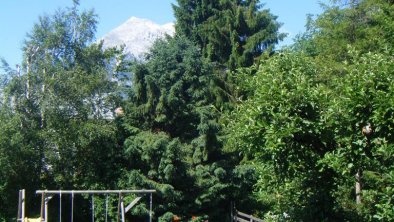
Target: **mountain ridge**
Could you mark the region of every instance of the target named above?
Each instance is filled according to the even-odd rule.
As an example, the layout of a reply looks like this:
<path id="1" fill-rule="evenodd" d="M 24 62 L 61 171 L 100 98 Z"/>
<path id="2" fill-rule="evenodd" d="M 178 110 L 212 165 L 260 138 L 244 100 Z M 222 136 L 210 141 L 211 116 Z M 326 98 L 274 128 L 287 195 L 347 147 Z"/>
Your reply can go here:
<path id="1" fill-rule="evenodd" d="M 174 23 L 167 23 L 163 25 L 159 25 L 148 19 L 139 18 L 132 16 L 126 21 L 106 34 L 100 39 L 104 41 L 103 45 L 104 48 L 125 46 L 124 52 L 138 59 L 143 59 L 144 54 L 148 52 L 150 47 L 153 45 L 154 41 L 160 38 L 163 38 L 167 35 L 173 36 L 175 32 Z"/>

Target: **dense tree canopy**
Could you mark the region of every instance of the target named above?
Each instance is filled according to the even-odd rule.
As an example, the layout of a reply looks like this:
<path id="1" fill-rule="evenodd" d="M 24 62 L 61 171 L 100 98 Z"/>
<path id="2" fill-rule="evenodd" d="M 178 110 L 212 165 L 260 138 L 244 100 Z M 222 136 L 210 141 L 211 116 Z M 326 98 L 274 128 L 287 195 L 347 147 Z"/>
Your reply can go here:
<path id="1" fill-rule="evenodd" d="M 307 32 L 298 37 L 300 41 L 295 43 L 295 48 L 305 51 L 312 55 L 318 56 L 325 60 L 329 59 L 340 63 L 348 58 L 348 45 L 363 53 L 371 51 L 380 52 L 393 44 L 393 39 L 392 37 L 394 30 L 392 23 L 393 13 L 393 4 L 385 0 L 372 1 L 368 0 L 360 1 L 335 1 L 335 4 L 325 6 L 325 11 L 315 19 L 309 17 L 307 24 Z"/>
<path id="2" fill-rule="evenodd" d="M 391 106 L 392 102 L 392 45 L 387 37 L 392 32 L 393 16 L 387 16 L 393 13 L 392 3 L 385 1 L 366 1 L 353 1 L 349 6 L 327 8 L 325 12 L 315 20 L 309 20 L 315 29 L 299 38 L 292 51 L 286 51 L 278 54 L 259 66 L 246 69 L 237 74 L 241 88 L 249 94 L 228 117 L 229 135 L 228 147 L 242 152 L 246 158 L 259 167 L 260 179 L 256 185 L 258 189 L 256 193 L 271 211 L 266 215 L 267 219 L 303 221 L 358 221 L 393 220 L 392 199 L 388 198 L 392 193 L 392 180 L 393 166 L 390 159 L 392 152 L 391 132 L 392 116 Z M 372 127 L 372 132 L 368 134 L 362 132 L 365 127 Z M 360 184 L 360 194 L 356 194 L 356 183 Z M 356 196 L 361 196 L 360 204 L 356 202 Z"/>
<path id="3" fill-rule="evenodd" d="M 12 213 L 16 205 L 18 189 L 27 188 L 31 194 L 38 189 L 65 189 L 69 188 L 78 189 L 95 187 L 108 188 L 115 186 L 114 178 L 119 174 L 109 170 L 118 167 L 115 160 L 119 157 L 120 151 L 117 141 L 116 125 L 107 120 L 111 115 L 115 105 L 114 94 L 114 83 L 110 82 L 108 78 L 111 59 L 116 54 L 116 50 L 103 50 L 101 43 L 92 43 L 96 25 L 96 15 L 92 12 L 79 12 L 76 7 L 63 10 L 59 10 L 52 16 L 40 17 L 39 21 L 28 36 L 24 45 L 24 58 L 23 69 L 6 86 L 3 91 L 4 97 L 3 104 L 1 108 L 1 120 L 2 124 L 0 152 L 2 157 L 1 164 L 5 168 L 2 172 L 2 192 L 7 195 L 2 197 L 9 208 L 3 212 Z M 36 208 L 27 208 L 32 212 Z"/>
<path id="4" fill-rule="evenodd" d="M 136 65 L 133 72 L 134 78 L 133 83 L 134 87 L 130 96 L 131 102 L 127 110 L 127 114 L 123 119 L 131 135 L 125 141 L 125 151 L 130 162 L 128 166 L 130 170 L 125 182 L 135 187 L 151 187 L 160 190 L 160 198 L 157 202 L 156 213 L 162 216 L 160 220 L 167 221 L 167 216 L 174 214 L 185 219 L 194 215 L 202 217 L 208 216 L 214 220 L 219 220 L 229 207 L 229 195 L 232 168 L 221 149 L 221 142 L 219 136 L 220 127 L 217 121 L 219 114 L 213 105 L 215 97 L 212 92 L 215 77 L 212 73 L 212 68 L 201 56 L 197 47 L 192 42 L 181 36 L 161 40 L 156 42 L 147 57 L 147 62 Z M 226 206 L 220 210 L 216 206 Z"/>
<path id="5" fill-rule="evenodd" d="M 177 0 L 178 5 L 173 5 L 176 22 L 176 32 L 184 35 L 196 43 L 202 49 L 203 55 L 211 61 L 224 65 L 231 69 L 252 65 L 255 60 L 265 51 L 270 51 L 278 41 L 282 40 L 285 35 L 278 32 L 280 25 L 276 20 L 276 16 L 272 15 L 267 9 L 261 10 L 262 6 L 258 0 L 241 1 L 237 0 L 213 1 L 215 0 L 195 0 L 191 1 L 183 0 Z"/>
<path id="6" fill-rule="evenodd" d="M 308 17 L 306 32 L 298 36 L 294 45 L 281 51 L 270 50 L 284 37 L 278 31 L 280 26 L 273 15 L 257 0 L 179 0 L 173 7 L 176 19 L 176 35 L 156 41 L 143 61 L 128 61 L 120 49 L 103 49 L 103 43 L 93 41 L 98 18 L 93 11 L 80 11 L 76 0 L 73 6 L 39 18 L 23 45 L 24 58 L 20 69 L 13 70 L 1 59 L 0 95 L 0 202 L 0 221 L 15 220 L 18 189 L 27 189 L 27 216 L 39 215 L 39 201 L 32 194 L 39 189 L 157 189 L 153 197 L 153 221 L 230 221 L 231 206 L 269 221 L 394 221 L 393 201 L 394 189 L 393 143 L 394 113 L 393 0 L 372 0 L 332 1 L 321 15 Z M 92 216 L 89 207 L 93 201 L 87 195 L 75 200 L 74 220 L 85 221 Z M 142 200 L 125 216 L 128 221 L 144 220 L 148 216 L 149 200 Z M 59 215 L 59 199 L 50 203 L 51 221 L 69 215 L 68 200 L 64 200 L 63 213 Z M 105 212 L 105 197 L 95 196 L 95 218 L 101 221 Z M 117 218 L 117 197 L 110 197 L 108 213 L 111 220 Z M 131 76 L 131 87 L 125 87 L 119 72 Z"/>
<path id="7" fill-rule="evenodd" d="M 331 170 L 322 170 L 318 163 L 324 157 L 325 153 L 334 148 L 332 142 L 333 135 L 326 128 L 321 114 L 326 108 L 331 95 L 316 81 L 321 70 L 311 59 L 302 54 L 285 52 L 275 56 L 267 63 L 263 63 L 258 69 L 255 76 L 242 75 L 242 79 L 249 78 L 246 86 L 254 89 L 253 94 L 234 111 L 230 118 L 231 136 L 229 146 L 233 149 L 237 147 L 257 165 L 261 175 L 257 185 L 259 189 L 258 195 L 268 206 L 272 205 L 273 212 L 289 214 L 296 221 L 322 220 L 326 218 L 336 220 L 333 205 L 333 200 L 326 191 L 332 189 L 333 183 L 330 179 L 332 174 Z"/>

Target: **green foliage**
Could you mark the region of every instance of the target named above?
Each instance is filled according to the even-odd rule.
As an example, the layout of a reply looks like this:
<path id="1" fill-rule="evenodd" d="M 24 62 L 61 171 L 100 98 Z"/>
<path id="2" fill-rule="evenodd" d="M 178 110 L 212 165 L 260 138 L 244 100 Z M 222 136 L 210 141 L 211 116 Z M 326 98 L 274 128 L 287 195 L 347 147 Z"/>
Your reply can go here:
<path id="1" fill-rule="evenodd" d="M 310 19 L 308 25 L 309 31 L 300 38 L 293 49 L 304 51 L 316 58 L 322 67 L 326 67 L 323 79 L 325 83 L 334 89 L 336 97 L 332 99 L 326 112 L 327 126 L 335 134 L 336 149 L 326 154 L 321 164 L 332 169 L 342 177 L 335 178 L 337 187 L 333 194 L 337 199 L 338 204 L 355 220 L 380 220 L 384 221 L 392 218 L 392 208 L 387 206 L 393 203 L 390 197 L 392 193 L 390 188 L 392 169 L 389 158 L 391 154 L 391 115 L 392 77 L 392 41 L 394 10 L 392 1 L 377 1 L 364 0 L 360 1 L 335 1 L 332 7 L 326 7 L 324 13 L 315 20 Z M 356 205 L 353 201 L 355 197 L 353 189 L 354 183 L 354 176 L 357 171 L 363 172 L 362 182 L 363 188 L 363 200 L 362 205 Z M 368 138 L 361 134 L 361 128 L 369 123 L 373 125 L 374 131 L 373 136 Z"/>
<path id="2" fill-rule="evenodd" d="M 394 83 L 392 79 L 393 71 L 392 56 L 388 54 L 375 54 L 371 53 L 360 55 L 351 51 L 353 58 L 350 64 L 345 66 L 348 73 L 338 81 L 337 93 L 340 97 L 333 100 L 327 113 L 328 124 L 334 131 L 337 149 L 327 154 L 322 162 L 332 168 L 342 177 L 337 182 L 339 188 L 336 195 L 340 203 L 348 207 L 355 208 L 360 215 L 367 221 L 379 218 L 379 220 L 390 220 L 392 216 L 392 208 L 386 204 L 392 204 L 392 199 L 387 197 L 393 194 L 391 190 L 392 178 L 392 155 L 393 138 L 390 131 L 393 124 L 392 118 L 393 90 Z M 361 206 L 355 206 L 349 198 L 354 199 L 346 191 L 345 187 L 352 181 L 356 171 L 361 169 L 363 173 L 363 202 Z M 372 124 L 374 131 L 372 137 L 366 137 L 360 131 L 367 123 Z"/>
<path id="3" fill-rule="evenodd" d="M 243 67 L 252 65 L 256 58 L 260 56 L 262 52 L 271 50 L 275 44 L 284 37 L 284 34 L 279 34 L 278 30 L 280 26 L 275 17 L 267 10 L 260 10 L 261 6 L 258 0 L 246 1 L 224 0 L 226 1 L 207 1 L 195 0 L 191 1 L 181 0 L 177 0 L 178 5 L 173 5 L 175 17 L 177 18 L 176 29 L 177 33 L 184 35 L 196 43 L 202 50 L 203 56 L 214 62 L 224 65 L 233 70 L 238 67 Z"/>
<path id="4" fill-rule="evenodd" d="M 1 135 L 0 146 L 2 172 L 0 177 L 1 183 L 2 202 L 7 203 L 7 207 L 0 210 L 6 219 L 14 215 L 18 189 L 27 188 L 27 193 L 33 194 L 36 189 L 81 189 L 98 188 L 107 189 L 116 186 L 116 179 L 121 172 L 111 170 L 118 167 L 121 154 L 118 141 L 121 135 L 116 134 L 117 128 L 115 122 L 108 120 L 115 106 L 115 85 L 108 80 L 112 57 L 119 53 L 115 50 L 102 50 L 102 44 L 92 43 L 96 25 L 96 15 L 92 12 L 80 12 L 74 7 L 69 9 L 57 11 L 54 15 L 42 17 L 29 34 L 24 44 L 24 54 L 25 62 L 19 76 L 15 75 L 7 83 L 2 91 L 4 97 L 3 104 L 0 108 Z M 38 202 L 34 204 L 33 195 L 28 195 L 27 215 L 38 214 Z"/>
<path id="5" fill-rule="evenodd" d="M 246 88 L 254 89 L 254 93 L 247 98 L 229 117 L 230 134 L 228 147 L 236 148 L 246 156 L 252 158 L 252 162 L 256 165 L 259 173 L 259 180 L 256 185 L 258 198 L 264 203 L 266 207 L 276 214 L 287 213 L 293 220 L 314 220 L 335 219 L 335 213 L 333 208 L 334 200 L 329 196 L 329 192 L 333 185 L 331 170 L 321 170 L 318 163 L 325 153 L 332 148 L 332 134 L 326 130 L 322 117 L 322 113 L 325 109 L 330 98 L 330 92 L 317 81 L 320 70 L 313 60 L 302 54 L 285 52 L 277 55 L 267 62 L 260 65 L 255 75 L 246 80 Z"/>
<path id="6" fill-rule="evenodd" d="M 324 6 L 324 12 L 315 19 L 311 16 L 308 17 L 307 28 L 307 32 L 297 38 L 301 41 L 295 43 L 295 50 L 302 50 L 307 52 L 314 56 L 322 57 L 325 62 L 330 61 L 341 62 L 350 58 L 348 52 L 348 45 L 350 44 L 358 51 L 362 53 L 371 52 L 381 52 L 393 44 L 393 40 L 392 36 L 394 31 L 393 21 L 394 13 L 393 4 L 383 0 L 362 0 L 360 1 L 337 1 L 331 6 Z"/>
<path id="7" fill-rule="evenodd" d="M 197 49 L 193 46 L 191 42 L 181 37 L 165 40 L 159 40 L 152 49 L 147 58 L 150 61 L 146 64 L 137 65 L 134 71 L 134 82 L 135 88 L 132 96 L 138 106 L 135 114 L 139 114 L 144 118 L 140 120 L 139 125 L 143 124 L 158 131 L 164 131 L 170 133 L 172 137 L 181 137 L 182 140 L 188 140 L 197 136 L 199 132 L 197 128 L 193 123 L 200 120 L 203 109 L 209 109 L 207 100 L 210 96 L 209 91 L 208 84 L 214 77 L 208 71 L 209 67 L 201 59 Z"/>
<path id="8" fill-rule="evenodd" d="M 120 182 L 123 186 L 141 188 L 145 187 L 153 188 L 159 191 L 155 207 L 156 216 L 161 220 L 165 221 L 173 214 L 185 218 L 191 217 L 192 214 L 203 215 L 208 214 L 213 221 L 221 213 L 215 208 L 222 204 L 228 204 L 228 197 L 226 193 L 229 181 L 226 177 L 228 173 L 228 167 L 220 149 L 221 143 L 218 137 L 220 127 L 217 122 L 218 114 L 213 105 L 215 98 L 212 85 L 216 78 L 211 72 L 211 67 L 201 56 L 198 49 L 194 46 L 192 42 L 181 36 L 177 36 L 173 38 L 168 37 L 155 43 L 147 57 L 146 63 L 136 64 L 133 73 L 133 88 L 130 96 L 131 102 L 126 110 L 126 115 L 123 119 L 126 127 L 130 134 L 125 143 L 125 151 L 128 164 L 128 176 Z"/>
<path id="9" fill-rule="evenodd" d="M 1 199 L 2 203 L 8 203 L 3 205 L 0 213 L 0 217 L 9 218 L 16 216 L 10 212 L 15 212 L 15 206 L 17 206 L 17 202 L 18 188 L 22 189 L 24 187 L 38 188 L 40 167 L 39 165 L 34 164 L 36 158 L 40 158 L 33 148 L 37 143 L 30 138 L 34 137 L 34 132 L 29 132 L 20 128 L 22 120 L 20 115 L 12 115 L 12 113 L 2 108 L 0 116 L 0 122 L 2 126 L 0 137 L 0 165 L 1 169 L 0 178 L 0 185 Z M 25 179 L 25 175 L 29 175 L 29 179 Z"/>
<path id="10" fill-rule="evenodd" d="M 79 12 L 79 0 L 73 0 L 73 7 L 57 11 L 54 15 L 41 17 L 23 44 L 24 60 L 21 71 L 13 70 L 2 59 L 0 85 L 0 201 L 7 204 L 0 209 L 0 221 L 11 220 L 15 215 L 18 189 L 27 188 L 27 193 L 42 189 L 154 189 L 154 221 L 172 221 L 177 217 L 184 221 L 229 221 L 230 202 L 234 202 L 238 210 L 263 217 L 268 221 L 394 221 L 393 201 L 394 189 L 394 134 L 393 29 L 393 2 L 387 0 L 333 1 L 333 6 L 324 6 L 325 12 L 316 18 L 308 17 L 306 33 L 300 35 L 292 48 L 270 57 L 274 45 L 283 38 L 275 17 L 256 0 L 241 1 L 231 0 L 178 1 L 174 7 L 177 35 L 157 41 L 142 62 L 127 61 L 118 49 L 102 49 L 102 43 L 92 43 L 97 23 L 94 11 Z M 89 216 L 89 196 L 76 198 L 75 221 L 86 221 Z M 127 216 L 127 220 L 142 220 L 147 218 L 149 202 L 142 199 Z M 132 72 L 132 87 L 127 92 L 109 79 L 121 79 L 120 72 Z M 362 203 L 355 204 L 355 172 L 361 173 Z M 37 215 L 39 207 L 32 195 L 27 195 L 28 215 Z M 98 221 L 105 212 L 105 199 L 97 196 L 95 214 Z M 117 198 L 109 197 L 109 215 L 112 220 L 117 216 Z M 114 107 L 124 107 L 125 114 L 112 118 Z M 374 131 L 366 136 L 360 132 L 368 123 Z M 50 214 L 56 215 L 58 206 L 53 203 Z M 130 195 L 126 203 L 136 196 Z"/>
<path id="11" fill-rule="evenodd" d="M 384 23 L 385 27 L 392 23 L 392 18 L 385 17 L 392 5 L 381 0 L 375 11 L 370 11 L 372 6 L 368 1 L 360 1 L 357 8 L 329 8 L 316 22 L 324 22 L 327 26 L 310 33 L 298 42 L 293 52 L 285 52 L 275 56 L 259 66 L 243 69 L 237 74 L 240 88 L 247 96 L 226 119 L 229 127 L 229 139 L 227 149 L 235 149 L 256 166 L 259 174 L 256 193 L 260 200 L 268 209 L 264 209 L 269 220 L 284 220 L 287 214 L 287 220 L 302 221 L 320 220 L 337 221 L 388 221 L 392 219 L 392 134 L 393 62 L 392 48 L 385 37 L 391 30 L 386 28 L 379 42 L 371 48 L 365 43 L 372 39 L 374 25 Z M 337 32 L 334 28 L 341 28 L 336 24 L 345 24 L 348 16 L 339 17 L 335 20 L 324 20 L 326 15 L 335 11 L 339 15 L 350 13 L 366 13 L 381 20 L 359 27 L 358 33 L 365 33 L 357 37 L 355 41 L 350 41 L 348 33 L 339 38 L 337 46 L 332 41 L 330 31 Z M 355 204 L 355 172 L 361 172 L 362 196 L 362 204 Z M 361 131 L 369 123 L 374 128 L 372 135 L 364 136 Z M 323 49 L 324 44 L 331 44 L 331 47 L 345 47 L 346 49 Z M 316 50 L 312 46 L 321 40 L 325 39 Z M 340 57 L 332 57 L 335 52 L 329 50 L 335 50 Z"/>

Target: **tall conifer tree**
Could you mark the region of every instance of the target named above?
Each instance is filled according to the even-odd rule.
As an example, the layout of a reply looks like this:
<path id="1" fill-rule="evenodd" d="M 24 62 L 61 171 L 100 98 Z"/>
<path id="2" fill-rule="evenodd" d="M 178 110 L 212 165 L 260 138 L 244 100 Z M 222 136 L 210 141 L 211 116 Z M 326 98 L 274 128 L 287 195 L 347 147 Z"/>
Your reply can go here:
<path id="1" fill-rule="evenodd" d="M 132 101 L 126 110 L 126 115 L 123 119 L 130 134 L 126 141 L 125 151 L 128 161 L 127 174 L 122 183 L 135 188 L 153 188 L 158 190 L 159 198 L 156 202 L 155 211 L 160 221 L 170 221 L 171 215 L 176 214 L 184 220 L 190 219 L 192 215 L 209 217 L 209 221 L 224 221 L 223 214 L 227 214 L 229 207 L 231 172 L 231 167 L 221 149 L 222 145 L 219 136 L 220 127 L 218 123 L 219 114 L 213 105 L 214 97 L 212 91 L 215 87 L 214 76 L 211 65 L 201 57 L 200 51 L 193 43 L 183 36 L 177 36 L 157 41 L 148 54 L 146 63 L 142 63 L 135 66 L 133 83 L 134 87 L 130 97 Z"/>
<path id="2" fill-rule="evenodd" d="M 284 34 L 279 33 L 280 24 L 276 21 L 277 17 L 273 15 L 267 10 L 261 10 L 262 6 L 258 0 L 250 0 L 246 1 L 232 0 L 215 1 L 211 0 L 194 0 L 192 1 L 178 0 L 178 5 L 173 5 L 175 16 L 177 20 L 176 25 L 176 30 L 178 34 L 183 34 L 195 42 L 202 49 L 203 55 L 212 61 L 226 66 L 231 69 L 252 65 L 255 59 L 260 56 L 262 52 L 271 50 L 275 44 L 283 38 Z"/>

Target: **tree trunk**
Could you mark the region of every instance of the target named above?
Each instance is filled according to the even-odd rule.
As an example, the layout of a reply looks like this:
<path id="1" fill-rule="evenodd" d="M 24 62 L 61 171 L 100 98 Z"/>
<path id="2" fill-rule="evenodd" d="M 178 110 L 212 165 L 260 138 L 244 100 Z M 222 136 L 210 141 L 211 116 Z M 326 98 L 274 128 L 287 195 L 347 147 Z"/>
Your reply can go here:
<path id="1" fill-rule="evenodd" d="M 362 176 L 362 172 L 359 168 L 355 176 L 356 181 L 355 188 L 356 198 L 356 202 L 357 204 L 361 204 L 362 199 L 361 196 L 362 185 L 361 180 Z"/>

